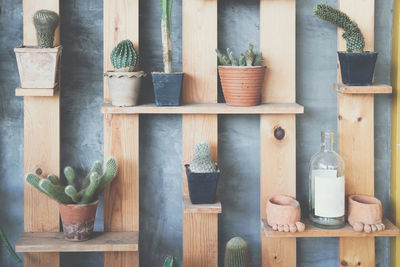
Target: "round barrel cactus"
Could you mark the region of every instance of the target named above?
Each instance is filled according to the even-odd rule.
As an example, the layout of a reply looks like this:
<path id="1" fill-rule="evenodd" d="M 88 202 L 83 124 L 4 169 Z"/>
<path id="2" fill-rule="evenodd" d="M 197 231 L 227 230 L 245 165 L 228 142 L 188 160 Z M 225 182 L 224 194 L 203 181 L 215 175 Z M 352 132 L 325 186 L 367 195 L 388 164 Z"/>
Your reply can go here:
<path id="1" fill-rule="evenodd" d="M 194 150 L 194 157 L 191 163 L 190 164 L 190 170 L 195 173 L 211 173 L 216 172 L 216 165 L 211 157 L 209 144 L 203 141 L 201 142 L 196 143 Z"/>
<path id="2" fill-rule="evenodd" d="M 37 38 L 38 46 L 41 48 L 49 48 L 53 47 L 55 31 L 57 27 L 59 22 L 59 18 L 58 14 L 52 11 L 46 10 L 39 10 L 34 14 L 33 19 L 34 25 L 36 29 Z"/>
<path id="3" fill-rule="evenodd" d="M 246 242 L 240 237 L 235 237 L 228 241 L 228 242 L 226 246 L 225 255 L 225 267 L 248 267 L 249 265 L 248 246 Z"/>
<path id="4" fill-rule="evenodd" d="M 111 61 L 114 67 L 115 71 L 124 72 L 132 72 L 137 63 L 137 54 L 133 44 L 130 40 L 124 40 L 117 44 L 117 46 L 112 50 L 111 57 Z"/>

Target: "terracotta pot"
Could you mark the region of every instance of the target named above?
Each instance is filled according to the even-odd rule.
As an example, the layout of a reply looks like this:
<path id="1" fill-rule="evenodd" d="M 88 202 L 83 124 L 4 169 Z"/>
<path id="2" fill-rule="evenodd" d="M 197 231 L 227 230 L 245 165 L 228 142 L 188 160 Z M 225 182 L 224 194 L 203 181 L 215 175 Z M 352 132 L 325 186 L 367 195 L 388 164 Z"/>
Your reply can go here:
<path id="1" fill-rule="evenodd" d="M 225 99 L 227 104 L 235 106 L 251 106 L 260 104 L 261 94 L 266 68 L 265 66 L 242 67 L 236 66 L 219 66 L 218 68 L 221 81 L 222 88 Z"/>
<path id="2" fill-rule="evenodd" d="M 305 230 L 304 224 L 300 222 L 301 216 L 301 210 L 299 202 L 294 198 L 284 195 L 277 195 L 272 197 L 268 200 L 266 209 L 267 215 L 267 223 L 275 230 L 283 231 L 288 232 L 294 232 L 298 231 L 301 232 Z M 282 227 L 282 229 L 278 229 L 275 227 Z"/>
<path id="3" fill-rule="evenodd" d="M 109 92 L 112 103 L 112 105 L 117 106 L 133 106 L 137 105 L 139 97 L 142 78 L 146 76 L 146 73 L 142 71 L 136 72 L 121 72 L 109 71 L 104 75 L 108 77 L 108 82 Z"/>
<path id="4" fill-rule="evenodd" d="M 353 226 L 354 230 L 359 231 L 363 231 L 369 232 L 372 225 L 376 232 L 375 226 L 379 227 L 378 228 L 382 227 L 382 205 L 380 200 L 374 197 L 366 195 L 350 195 L 348 203 L 348 222 Z M 364 229 L 364 225 L 368 225 L 366 230 Z M 377 230 L 382 230 L 381 228 Z"/>
<path id="5" fill-rule="evenodd" d="M 66 240 L 71 241 L 83 241 L 88 240 L 93 232 L 94 225 L 96 212 L 98 201 L 88 204 L 84 205 L 78 204 L 69 204 L 67 205 L 60 203 L 59 206 L 63 227 L 64 236 Z"/>
<path id="6" fill-rule="evenodd" d="M 21 88 L 55 88 L 59 82 L 60 62 L 62 51 L 62 46 L 58 46 L 53 48 L 44 48 L 21 46 L 14 49 L 16 56 L 21 85 Z"/>

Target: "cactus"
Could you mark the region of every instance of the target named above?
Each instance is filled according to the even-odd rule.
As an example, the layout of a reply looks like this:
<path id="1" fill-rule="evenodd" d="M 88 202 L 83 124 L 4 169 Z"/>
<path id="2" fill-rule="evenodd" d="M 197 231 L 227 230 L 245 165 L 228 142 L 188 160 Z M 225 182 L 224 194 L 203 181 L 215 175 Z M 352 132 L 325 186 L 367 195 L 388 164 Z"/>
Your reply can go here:
<path id="1" fill-rule="evenodd" d="M 221 53 L 217 48 L 216 51 L 220 64 L 224 66 L 239 66 L 243 67 L 250 66 L 262 66 L 262 53 L 256 53 L 253 51 L 254 47 L 254 45 L 250 43 L 249 42 L 249 46 L 248 50 L 243 54 L 242 52 L 240 59 L 238 60 L 234 55 L 231 49 L 229 48 L 226 49 L 226 54 Z"/>
<path id="2" fill-rule="evenodd" d="M 4 245 L 15 260 L 17 263 L 21 263 L 22 261 L 18 256 L 10 244 L 1 227 L 0 228 L 0 238 L 3 244 Z"/>
<path id="3" fill-rule="evenodd" d="M 59 23 L 59 18 L 58 14 L 52 11 L 46 10 L 39 10 L 34 14 L 33 19 L 34 25 L 36 30 L 38 45 L 41 48 L 49 48 L 53 47 L 55 31 Z"/>
<path id="4" fill-rule="evenodd" d="M 347 52 L 355 53 L 359 53 L 363 52 L 365 45 L 364 37 L 356 22 L 352 21 L 346 14 L 339 10 L 329 5 L 325 4 L 318 4 L 314 9 L 314 14 L 321 19 L 326 21 L 334 25 L 343 29 L 344 31 L 342 37 L 346 40 Z"/>
<path id="5" fill-rule="evenodd" d="M 162 49 L 164 68 L 164 72 L 167 73 L 172 73 L 172 52 L 171 29 L 171 16 L 172 6 L 173 0 L 160 0 L 161 10 L 161 21 L 162 43 Z"/>
<path id="6" fill-rule="evenodd" d="M 248 246 L 246 242 L 240 237 L 235 237 L 228 241 L 226 245 L 225 254 L 225 267 L 248 267 L 249 265 Z"/>
<path id="7" fill-rule="evenodd" d="M 167 258 L 165 259 L 163 267 L 179 267 L 180 265 L 179 266 L 179 261 L 177 257 L 171 256 L 167 256 Z"/>
<path id="8" fill-rule="evenodd" d="M 114 67 L 115 71 L 122 72 L 132 72 L 134 69 L 137 63 L 137 54 L 132 42 L 129 40 L 124 40 L 120 42 L 119 42 L 116 47 L 112 50 L 111 56 L 111 60 L 112 64 Z"/>
<path id="9" fill-rule="evenodd" d="M 195 173 L 212 173 L 217 171 L 216 165 L 211 157 L 209 144 L 203 141 L 201 142 L 196 143 L 194 150 L 194 157 L 191 163 L 190 164 L 190 170 Z"/>
<path id="10" fill-rule="evenodd" d="M 118 167 L 115 158 L 110 157 L 105 163 L 103 167 L 103 173 L 100 177 L 102 167 L 101 162 L 97 161 L 94 164 L 87 177 L 82 182 L 79 193 L 75 183 L 75 175 L 74 171 L 71 167 L 67 167 L 63 170 L 68 182 L 67 186 L 62 185 L 54 175 L 49 175 L 45 180 L 32 173 L 26 174 L 25 178 L 26 182 L 37 189 L 41 192 L 46 194 L 57 201 L 64 204 L 88 204 L 98 199 L 99 194 L 101 194 L 106 184 L 112 180 L 117 175 Z"/>

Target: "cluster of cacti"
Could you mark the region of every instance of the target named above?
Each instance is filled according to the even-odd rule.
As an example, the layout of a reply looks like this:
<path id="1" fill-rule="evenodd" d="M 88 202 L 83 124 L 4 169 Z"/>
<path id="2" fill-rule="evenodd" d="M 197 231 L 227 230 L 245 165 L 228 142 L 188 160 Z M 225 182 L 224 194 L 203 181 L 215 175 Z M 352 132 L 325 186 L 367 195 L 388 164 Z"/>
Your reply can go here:
<path id="1" fill-rule="evenodd" d="M 226 245 L 225 254 L 225 267 L 248 267 L 249 265 L 248 246 L 246 242 L 240 237 L 235 237 L 228 241 Z"/>
<path id="2" fill-rule="evenodd" d="M 38 46 L 41 48 L 49 48 L 53 47 L 55 31 L 59 23 L 59 18 L 58 14 L 52 11 L 46 10 L 39 10 L 34 14 L 33 19 L 34 25 L 36 29 L 37 38 Z"/>
<path id="3" fill-rule="evenodd" d="M 172 6 L 173 0 L 160 0 L 161 10 L 161 21 L 162 43 L 162 49 L 164 68 L 164 72 L 167 73 L 172 73 L 172 52 L 171 29 L 171 16 Z"/>
<path id="4" fill-rule="evenodd" d="M 213 160 L 210 153 L 210 147 L 208 143 L 204 141 L 203 141 L 196 143 L 196 144 L 194 148 L 194 157 L 191 163 L 190 164 L 190 168 L 191 172 L 198 173 L 212 173 L 217 171 L 217 169 L 216 165 Z"/>
<path id="5" fill-rule="evenodd" d="M 220 64 L 224 66 L 262 66 L 262 53 L 256 53 L 253 51 L 254 47 L 254 45 L 250 43 L 249 42 L 249 47 L 248 49 L 244 54 L 242 53 L 240 58 L 239 59 L 234 56 L 232 50 L 229 48 L 226 49 L 226 54 L 221 53 L 217 48 L 216 51 Z"/>
<path id="6" fill-rule="evenodd" d="M 134 69 L 137 63 L 137 53 L 132 42 L 129 40 L 124 40 L 120 42 L 119 42 L 116 47 L 112 50 L 111 57 L 111 61 L 115 71 L 122 72 L 132 72 Z"/>
<path id="7" fill-rule="evenodd" d="M 64 169 L 64 174 L 66 178 L 68 185 L 62 185 L 58 179 L 53 175 L 49 175 L 47 178 L 43 179 L 32 173 L 26 174 L 25 178 L 26 182 L 33 186 L 41 192 L 46 194 L 51 198 L 63 204 L 88 204 L 97 200 L 99 195 L 103 192 L 105 185 L 109 182 L 116 176 L 118 168 L 116 160 L 111 156 L 102 167 L 101 161 L 96 161 L 87 176 L 82 181 L 79 187 L 76 184 L 75 173 L 73 169 L 69 166 Z"/>
<path id="8" fill-rule="evenodd" d="M 178 258 L 173 256 L 167 256 L 167 258 L 165 259 L 163 267 L 178 267 L 180 266 Z"/>
<path id="9" fill-rule="evenodd" d="M 321 19 L 326 21 L 338 27 L 343 28 L 344 32 L 342 36 L 346 41 L 347 48 L 347 52 L 358 53 L 363 52 L 365 45 L 364 37 L 356 22 L 352 21 L 346 14 L 341 11 L 326 4 L 318 4 L 314 10 L 314 14 Z"/>
<path id="10" fill-rule="evenodd" d="M 3 244 L 4 245 L 15 260 L 17 263 L 21 263 L 22 262 L 21 260 L 16 253 L 10 244 L 1 227 L 0 228 L 0 238 Z"/>

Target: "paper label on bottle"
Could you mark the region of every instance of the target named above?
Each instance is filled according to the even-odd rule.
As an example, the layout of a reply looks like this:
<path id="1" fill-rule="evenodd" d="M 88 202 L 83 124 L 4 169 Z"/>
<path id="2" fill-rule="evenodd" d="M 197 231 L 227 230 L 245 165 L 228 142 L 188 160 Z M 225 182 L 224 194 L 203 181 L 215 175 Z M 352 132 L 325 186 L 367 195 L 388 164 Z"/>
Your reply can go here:
<path id="1" fill-rule="evenodd" d="M 316 176 L 325 177 L 337 177 L 337 170 L 324 170 L 316 169 L 312 171 L 311 188 L 312 192 L 315 192 L 315 178 Z M 315 207 L 315 197 L 311 200 L 313 200 L 312 207 Z M 311 195 L 311 192 L 310 193 Z"/>
<path id="2" fill-rule="evenodd" d="M 316 175 L 315 178 L 315 215 L 317 216 L 331 218 L 344 216 L 345 212 L 345 177 L 332 177 L 320 176 Z"/>

